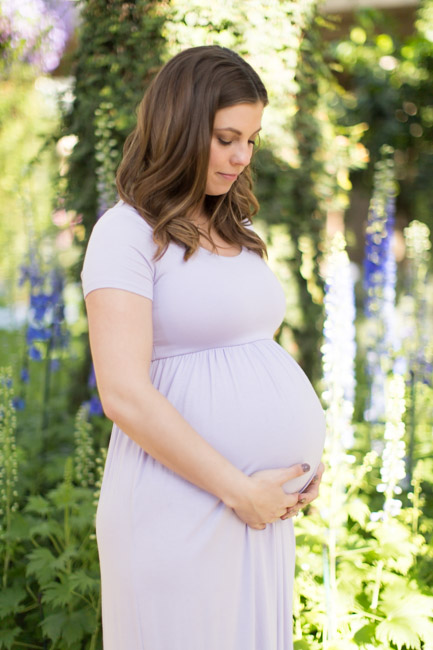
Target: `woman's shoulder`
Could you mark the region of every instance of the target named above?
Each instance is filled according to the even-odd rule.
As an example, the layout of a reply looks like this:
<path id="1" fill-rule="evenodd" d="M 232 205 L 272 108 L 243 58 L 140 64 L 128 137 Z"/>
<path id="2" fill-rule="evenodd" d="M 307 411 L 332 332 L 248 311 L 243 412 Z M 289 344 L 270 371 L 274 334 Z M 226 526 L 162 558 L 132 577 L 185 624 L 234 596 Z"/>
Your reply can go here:
<path id="1" fill-rule="evenodd" d="M 130 232 L 134 234 L 140 233 L 143 235 L 153 236 L 153 228 L 139 213 L 134 207 L 119 199 L 118 203 L 104 212 L 95 224 L 94 229 L 100 230 L 104 230 L 108 232 L 117 232 L 120 234 L 124 232 Z"/>

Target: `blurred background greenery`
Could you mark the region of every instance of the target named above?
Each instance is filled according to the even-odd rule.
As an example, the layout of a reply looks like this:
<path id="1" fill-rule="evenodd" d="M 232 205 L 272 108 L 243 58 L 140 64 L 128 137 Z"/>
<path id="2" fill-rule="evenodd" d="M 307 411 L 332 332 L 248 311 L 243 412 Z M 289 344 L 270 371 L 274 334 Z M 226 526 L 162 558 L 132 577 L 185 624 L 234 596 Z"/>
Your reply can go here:
<path id="1" fill-rule="evenodd" d="M 114 176 L 125 137 L 134 126 L 136 104 L 159 67 L 179 49 L 213 42 L 236 50 L 257 69 L 269 91 L 270 104 L 265 113 L 262 143 L 254 161 L 257 193 L 261 206 L 255 225 L 269 244 L 269 262 L 284 284 L 288 309 L 277 339 L 299 362 L 319 391 L 330 393 L 321 350 L 333 317 L 327 308 L 337 276 L 328 275 L 334 264 L 354 283 L 357 312 L 356 396 L 349 397 L 356 416 L 343 419 L 356 433 L 350 449 L 345 448 L 342 474 L 333 468 L 341 494 L 326 489 L 322 509 L 300 524 L 299 594 L 296 609 L 296 648 L 432 648 L 431 601 L 424 599 L 432 583 L 431 508 L 432 479 L 432 336 L 420 331 L 420 323 L 432 323 L 431 240 L 433 220 L 433 0 L 232 1 L 218 5 L 199 0 L 19 0 L 0 0 L 0 243 L 0 360 L 2 388 L 0 462 L 4 522 L 1 529 L 4 597 L 0 597 L 0 648 L 101 648 L 99 578 L 92 521 L 111 424 L 102 416 L 90 360 L 80 274 L 85 247 L 96 218 L 116 200 Z M 374 422 L 365 415 L 374 384 L 368 364 L 368 321 L 379 331 L 384 323 L 364 314 L 366 261 L 376 254 L 368 220 L 380 204 L 388 216 L 393 213 L 381 234 L 396 265 L 392 313 L 399 321 L 409 309 L 416 351 L 402 343 L 399 354 L 405 361 L 406 398 L 400 418 L 406 428 L 406 475 L 393 486 L 403 491 L 403 513 L 381 524 L 369 515 L 380 510 L 380 457 L 385 447 L 385 427 L 400 427 L 383 412 Z M 397 601 L 406 590 L 410 597 L 405 615 L 396 613 Z M 391 389 L 391 403 L 398 405 L 398 381 Z M 342 572 L 352 577 L 353 593 L 341 578 Z M 338 504 L 338 530 L 329 522 Z M 356 472 L 347 465 L 347 457 L 357 460 Z M 385 157 L 391 177 L 382 175 Z M 386 347 L 384 356 L 399 357 Z M 344 605 L 332 605 L 343 594 Z M 387 549 L 382 560 L 377 545 Z"/>

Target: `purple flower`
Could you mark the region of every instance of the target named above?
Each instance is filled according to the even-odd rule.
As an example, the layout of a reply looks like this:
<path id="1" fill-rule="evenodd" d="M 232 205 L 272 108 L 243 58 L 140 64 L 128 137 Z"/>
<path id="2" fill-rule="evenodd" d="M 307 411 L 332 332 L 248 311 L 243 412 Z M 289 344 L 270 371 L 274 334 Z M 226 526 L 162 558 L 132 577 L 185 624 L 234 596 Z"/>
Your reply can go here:
<path id="1" fill-rule="evenodd" d="M 68 32 L 65 24 L 57 12 L 41 0 L 0 0 L 0 11 L 1 17 L 0 26 L 2 42 L 7 43 L 3 50 L 7 57 L 13 54 L 21 60 L 36 66 L 44 72 L 48 72 L 57 68 L 68 38 Z M 64 2 L 63 11 L 67 10 Z"/>
<path id="2" fill-rule="evenodd" d="M 29 380 L 29 373 L 27 368 L 22 368 L 20 376 L 20 378 L 22 382 L 27 383 Z"/>
<path id="3" fill-rule="evenodd" d="M 396 331 L 395 299 L 396 271 L 396 260 L 392 249 L 395 215 L 395 193 L 394 168 L 391 149 L 387 147 L 382 149 L 383 159 L 376 164 L 373 195 L 370 203 L 365 241 L 364 283 L 365 297 L 364 310 L 366 318 L 365 334 L 366 338 L 366 369 L 370 384 L 369 402 L 365 414 L 366 419 L 370 421 L 383 420 L 385 411 L 385 377 L 392 368 L 398 346 Z"/>
<path id="4" fill-rule="evenodd" d="M 95 395 L 91 397 L 89 404 L 89 414 L 91 415 L 95 415 L 99 416 L 103 415 L 103 409 L 99 397 Z"/>
<path id="5" fill-rule="evenodd" d="M 94 367 L 93 363 L 92 363 L 90 371 L 88 380 L 88 384 L 89 388 L 95 388 L 96 386 L 96 378 L 95 374 Z"/>
<path id="6" fill-rule="evenodd" d="M 37 328 L 30 325 L 27 330 L 26 340 L 29 345 L 35 340 L 44 341 L 49 340 L 51 336 L 50 328 Z"/>
<path id="7" fill-rule="evenodd" d="M 20 267 L 20 275 L 18 283 L 20 287 L 28 280 L 31 286 L 32 287 L 40 287 L 43 283 L 43 277 L 39 269 L 39 265 L 33 255 L 30 255 L 30 258 L 28 264 L 22 264 Z"/>
<path id="8" fill-rule="evenodd" d="M 42 359 L 41 351 L 33 346 L 30 346 L 29 351 L 29 356 L 32 360 L 39 361 Z"/>
<path id="9" fill-rule="evenodd" d="M 23 410 L 25 407 L 25 401 L 24 399 L 19 397 L 15 397 L 12 401 L 12 404 L 15 410 Z"/>
<path id="10" fill-rule="evenodd" d="M 60 362 L 59 359 L 52 359 L 51 362 L 50 366 L 52 371 L 55 371 L 59 370 L 60 366 Z"/>
<path id="11" fill-rule="evenodd" d="M 30 306 L 34 311 L 34 318 L 37 320 L 42 320 L 51 302 L 51 296 L 44 293 L 40 293 L 31 295 L 30 302 Z"/>
<path id="12" fill-rule="evenodd" d="M 30 288 L 29 323 L 26 334 L 26 340 L 29 347 L 29 357 L 34 360 L 42 360 L 41 352 L 32 345 L 34 341 L 51 341 L 51 349 L 65 348 L 69 342 L 69 334 L 65 327 L 65 308 L 63 294 L 65 283 L 63 271 L 57 266 L 47 272 L 41 267 L 37 254 L 37 249 L 34 244 L 30 249 L 28 255 L 28 263 L 21 266 L 20 284 L 29 281 Z"/>

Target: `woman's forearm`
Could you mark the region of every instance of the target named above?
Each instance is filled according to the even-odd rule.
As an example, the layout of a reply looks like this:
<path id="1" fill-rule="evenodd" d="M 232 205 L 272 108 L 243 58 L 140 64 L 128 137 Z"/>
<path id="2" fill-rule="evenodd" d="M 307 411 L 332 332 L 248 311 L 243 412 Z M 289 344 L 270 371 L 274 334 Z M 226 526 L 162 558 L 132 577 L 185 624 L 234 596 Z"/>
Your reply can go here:
<path id="1" fill-rule="evenodd" d="M 182 416 L 172 404 L 150 383 L 119 399 L 112 399 L 106 410 L 106 415 L 125 433 L 155 459 L 184 478 L 202 489 L 215 495 L 230 507 L 235 507 L 247 492 L 250 486 L 249 478 L 209 444 Z"/>

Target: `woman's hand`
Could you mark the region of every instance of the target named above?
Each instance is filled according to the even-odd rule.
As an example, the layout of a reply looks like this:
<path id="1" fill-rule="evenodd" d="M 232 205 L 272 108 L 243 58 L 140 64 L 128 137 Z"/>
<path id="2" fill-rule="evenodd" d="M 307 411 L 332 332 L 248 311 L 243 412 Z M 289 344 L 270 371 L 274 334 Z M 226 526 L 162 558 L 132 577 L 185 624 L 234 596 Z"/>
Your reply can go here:
<path id="1" fill-rule="evenodd" d="M 301 476 L 310 469 L 308 465 L 297 464 L 289 468 L 264 470 L 256 472 L 249 477 L 250 482 L 248 490 L 233 508 L 237 516 L 246 524 L 252 528 L 260 530 L 264 529 L 268 523 L 272 523 L 282 517 L 298 503 L 299 493 L 286 494 L 282 487 L 288 480 Z"/>
<path id="2" fill-rule="evenodd" d="M 283 520 L 296 516 L 301 509 L 306 506 L 319 496 L 319 489 L 323 473 L 325 468 L 323 463 L 321 461 L 316 474 L 304 492 L 298 494 L 298 502 L 291 507 L 289 507 L 287 511 L 281 518 Z"/>

